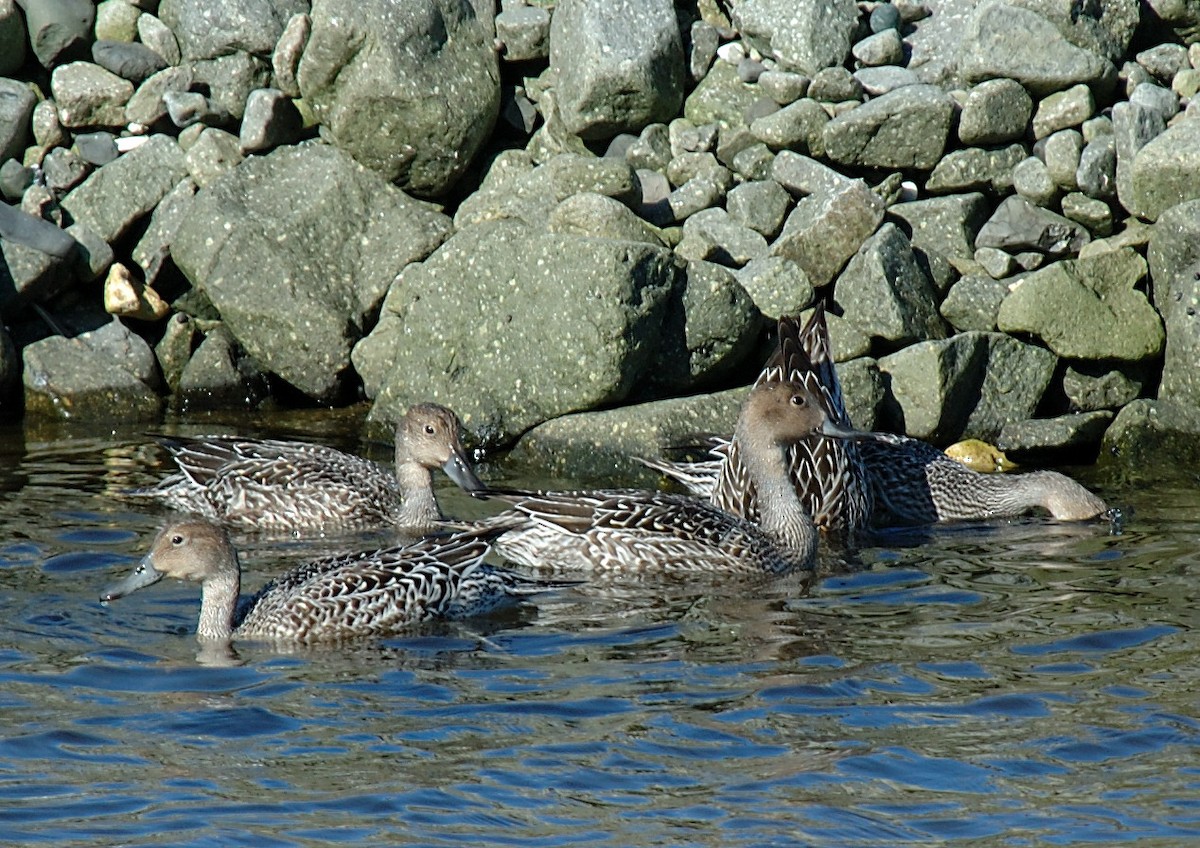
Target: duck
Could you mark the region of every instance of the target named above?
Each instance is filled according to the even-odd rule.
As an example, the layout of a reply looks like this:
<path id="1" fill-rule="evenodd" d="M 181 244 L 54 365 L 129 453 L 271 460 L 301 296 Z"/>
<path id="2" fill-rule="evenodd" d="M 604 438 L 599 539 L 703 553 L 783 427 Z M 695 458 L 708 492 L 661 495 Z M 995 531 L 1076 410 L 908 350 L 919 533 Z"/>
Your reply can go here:
<path id="1" fill-rule="evenodd" d="M 1064 474 L 1049 470 L 994 474 L 973 470 L 925 441 L 893 433 L 856 431 L 856 438 L 833 441 L 825 454 L 806 453 L 800 445 L 789 457 L 793 482 L 825 529 L 845 532 L 1017 516 L 1041 509 L 1058 521 L 1086 521 L 1111 512 L 1100 497 Z M 780 348 L 760 373 L 760 381 L 786 372 L 791 378 L 799 374 L 811 388 L 814 380 L 833 420 L 853 431 L 836 374 L 823 310 L 819 305 L 802 329 L 795 318 L 779 319 Z M 710 459 L 687 463 L 654 460 L 650 466 L 680 482 L 687 490 L 746 516 L 756 509 L 757 493 L 731 460 L 737 435 L 709 438 Z"/>
<path id="2" fill-rule="evenodd" d="M 432 469 L 441 468 L 453 482 L 468 492 L 484 488 L 462 448 L 462 423 L 452 410 L 438 404 L 421 403 L 411 406 L 395 429 L 395 473 L 369 460 L 319 444 L 295 441 L 219 436 L 162 438 L 158 441 L 170 452 L 180 470 L 149 488 L 133 490 L 129 495 L 156 500 L 181 513 L 200 515 L 234 529 L 267 533 L 286 533 L 296 536 L 393 528 L 412 537 L 436 531 L 443 517 L 432 487 Z"/>
<path id="3" fill-rule="evenodd" d="M 670 492 L 617 489 L 536 493 L 489 490 L 478 494 L 508 503 L 508 510 L 483 521 L 488 526 L 505 530 L 493 543 L 497 552 L 511 561 L 530 568 L 607 573 L 680 573 L 781 574 L 814 567 L 818 543 L 817 531 L 788 475 L 788 446 L 819 432 L 845 439 L 859 435 L 830 422 L 819 399 L 802 384 L 789 381 L 767 381 L 753 387 L 742 406 L 735 433 L 746 472 L 758 493 L 758 509 L 754 521 L 692 496 Z"/>
<path id="4" fill-rule="evenodd" d="M 184 516 L 166 523 L 131 573 L 99 594 L 102 604 L 112 602 L 169 577 L 201 584 L 202 599 L 196 635 L 201 642 L 226 644 L 235 639 L 300 643 L 311 643 L 384 636 L 430 620 L 457 620 L 489 614 L 544 592 L 578 583 L 538 580 L 483 561 L 497 532 L 486 527 L 426 536 L 415 542 L 371 551 L 330 556 L 299 565 L 264 585 L 257 593 L 240 603 L 241 573 L 239 559 L 226 528 L 201 516 Z"/>
<path id="5" fill-rule="evenodd" d="M 797 440 L 788 447 L 788 471 L 797 494 L 816 526 L 826 534 L 850 537 L 870 524 L 871 516 L 871 489 L 857 445 L 859 441 L 817 432 Z M 778 346 L 755 380 L 755 387 L 768 382 L 788 381 L 803 384 L 818 400 L 826 416 L 836 427 L 853 429 L 835 367 L 823 304 L 819 303 L 803 326 L 796 316 L 783 316 L 777 321 Z M 710 459 L 693 462 L 679 462 L 642 458 L 642 463 L 681 483 L 686 490 L 729 513 L 754 521 L 759 517 L 759 495 L 743 459 L 739 436 L 736 432 L 730 437 L 711 437 L 706 441 Z"/>

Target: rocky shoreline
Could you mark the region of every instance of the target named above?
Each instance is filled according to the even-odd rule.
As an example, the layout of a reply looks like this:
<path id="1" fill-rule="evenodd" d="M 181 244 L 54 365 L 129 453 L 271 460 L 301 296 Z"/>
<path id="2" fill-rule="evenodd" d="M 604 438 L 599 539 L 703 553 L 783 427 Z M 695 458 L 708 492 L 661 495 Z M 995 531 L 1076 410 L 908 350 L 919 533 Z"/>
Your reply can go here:
<path id="1" fill-rule="evenodd" d="M 0 416 L 8 419 L 148 422 L 203 409 L 370 402 L 369 426 L 380 432 L 418 400 L 452 406 L 477 441 L 556 470 L 603 467 L 628 453 L 652 453 L 697 431 L 730 429 L 741 394 L 761 363 L 771 319 L 826 301 L 848 407 L 857 426 L 903 432 L 942 445 L 967 437 L 996 442 L 1019 462 L 1103 457 L 1134 465 L 1167 451 L 1175 464 L 1200 457 L 1200 99 L 1200 11 L 1172 0 L 1123 0 L 1094 7 L 1049 0 L 854 1 L 850 0 L 562 0 L 554 2 L 258 0 L 0 0 Z"/>

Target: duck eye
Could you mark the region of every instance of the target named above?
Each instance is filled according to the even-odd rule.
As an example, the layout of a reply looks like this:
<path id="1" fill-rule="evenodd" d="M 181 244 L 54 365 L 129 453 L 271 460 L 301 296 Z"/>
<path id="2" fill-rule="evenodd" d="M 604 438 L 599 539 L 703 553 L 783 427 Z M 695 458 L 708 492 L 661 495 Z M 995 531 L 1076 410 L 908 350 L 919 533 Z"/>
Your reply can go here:
<path id="1" fill-rule="evenodd" d="M 806 405 L 806 400 L 803 395 L 796 394 L 791 396 L 790 400 L 791 404 L 795 406 L 802 407 Z"/>
<path id="2" fill-rule="evenodd" d="M 171 541 L 172 545 L 176 546 L 180 546 L 184 544 L 184 537 L 180 534 L 176 534 L 171 537 Z"/>
<path id="3" fill-rule="evenodd" d="M 423 427 L 426 434 L 433 435 L 435 432 L 435 427 L 431 424 L 427 424 Z"/>

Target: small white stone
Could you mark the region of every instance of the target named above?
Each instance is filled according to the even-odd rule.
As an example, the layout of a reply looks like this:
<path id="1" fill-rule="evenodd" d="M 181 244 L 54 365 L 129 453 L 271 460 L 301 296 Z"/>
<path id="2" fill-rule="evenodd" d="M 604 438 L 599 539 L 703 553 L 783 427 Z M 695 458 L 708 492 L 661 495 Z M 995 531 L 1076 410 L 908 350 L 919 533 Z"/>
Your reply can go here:
<path id="1" fill-rule="evenodd" d="M 741 43 L 737 42 L 729 42 L 718 47 L 717 54 L 722 61 L 737 66 L 746 56 L 745 50 Z"/>

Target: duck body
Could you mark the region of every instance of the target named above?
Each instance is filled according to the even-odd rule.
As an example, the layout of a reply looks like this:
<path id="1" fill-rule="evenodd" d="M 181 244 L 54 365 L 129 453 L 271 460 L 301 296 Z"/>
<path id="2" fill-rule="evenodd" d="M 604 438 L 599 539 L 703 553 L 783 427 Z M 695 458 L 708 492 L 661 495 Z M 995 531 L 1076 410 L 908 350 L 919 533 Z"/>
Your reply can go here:
<path id="1" fill-rule="evenodd" d="M 179 467 L 179 471 L 150 488 L 134 491 L 133 496 L 152 498 L 180 512 L 199 515 L 232 528 L 270 533 L 337 533 L 391 527 L 415 535 L 435 531 L 442 516 L 432 489 L 432 468 L 442 468 L 455 483 L 468 490 L 484 488 L 470 467 L 461 443 L 461 426 L 453 412 L 432 403 L 413 406 L 397 428 L 395 474 L 367 459 L 318 444 L 270 439 L 250 439 L 230 436 L 160 439 Z"/>
<path id="2" fill-rule="evenodd" d="M 116 600 L 169 576 L 202 584 L 202 600 L 197 635 L 203 640 L 226 641 L 236 638 L 305 643 L 387 635 L 430 620 L 455 620 L 488 614 L 536 594 L 570 584 L 532 579 L 483 562 L 496 532 L 485 528 L 424 538 L 412 544 L 359 553 L 322 558 L 291 569 L 239 604 L 240 566 L 226 529 L 202 518 L 186 518 L 164 526 L 147 553 L 128 577 L 101 593 L 101 602 Z"/>

